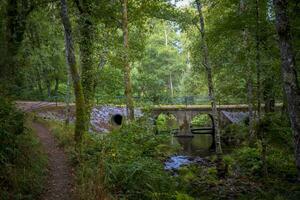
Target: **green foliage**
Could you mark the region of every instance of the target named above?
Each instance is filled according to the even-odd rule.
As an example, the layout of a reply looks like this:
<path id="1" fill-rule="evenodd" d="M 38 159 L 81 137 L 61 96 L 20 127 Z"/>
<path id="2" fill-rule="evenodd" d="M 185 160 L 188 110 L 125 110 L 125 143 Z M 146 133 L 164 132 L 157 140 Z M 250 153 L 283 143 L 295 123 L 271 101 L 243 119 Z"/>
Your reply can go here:
<path id="1" fill-rule="evenodd" d="M 172 153 L 171 147 L 167 147 L 169 143 L 169 137 L 165 135 L 155 135 L 153 132 L 153 127 L 141 118 L 141 121 L 132 123 L 129 125 L 124 125 L 121 129 L 107 135 L 86 135 L 81 148 L 81 153 L 79 154 L 74 151 L 74 145 L 71 129 L 65 128 L 63 124 L 59 124 L 51 123 L 52 131 L 70 153 L 74 164 L 77 164 L 76 173 L 76 177 L 77 181 L 76 190 L 81 199 L 96 199 L 102 195 L 111 196 L 118 199 L 126 198 L 127 199 L 174 199 L 176 186 L 173 178 L 169 174 L 164 171 L 163 160 Z"/>
<path id="2" fill-rule="evenodd" d="M 186 194 L 182 193 L 177 193 L 176 196 L 176 200 L 194 200 L 194 198 Z"/>
<path id="3" fill-rule="evenodd" d="M 164 172 L 162 162 L 158 160 L 164 155 L 164 152 L 159 152 L 159 145 L 168 142 L 168 138 L 164 136 L 156 136 L 146 127 L 136 124 L 130 124 L 132 125 L 122 127 L 119 131 L 112 133 L 101 141 L 98 148 L 101 148 L 100 158 L 103 159 L 104 183 L 109 191 L 114 191 L 118 198 L 141 199 L 167 199 L 172 195 L 174 184 L 169 175 Z"/>
<path id="4" fill-rule="evenodd" d="M 273 113 L 269 113 L 263 117 L 260 123 L 261 124 L 257 124 L 257 129 L 258 127 L 259 132 L 264 133 L 268 141 L 268 144 L 279 148 L 285 151 L 287 151 L 287 153 L 292 153 L 293 151 L 293 141 L 292 132 L 288 118 L 285 114 L 279 112 L 275 112 Z M 261 135 L 257 136 L 261 138 Z"/>
<path id="5" fill-rule="evenodd" d="M 201 115 L 196 115 L 198 116 L 194 117 L 191 123 L 192 125 L 196 126 L 207 127 L 211 127 L 212 125 L 212 121 L 209 115 L 205 114 L 199 114 Z"/>
<path id="6" fill-rule="evenodd" d="M 18 149 L 15 148 L 16 144 L 16 139 L 17 137 L 25 132 L 24 121 L 24 114 L 16 109 L 14 105 L 7 99 L 0 97 L 0 152 L 0 162 L 1 164 L 14 162 L 13 161 L 14 159 L 17 154 Z"/>
<path id="7" fill-rule="evenodd" d="M 239 149 L 235 152 L 236 166 L 235 166 L 240 173 L 250 175 L 254 175 L 258 177 L 261 175 L 262 171 L 262 163 L 259 149 L 255 148 L 248 147 L 244 147 L 244 148 Z"/>
<path id="8" fill-rule="evenodd" d="M 248 134 L 248 127 L 243 123 L 240 123 L 236 124 L 229 124 L 224 130 L 222 135 L 222 139 L 225 145 L 240 145 L 245 141 L 247 140 Z"/>
<path id="9" fill-rule="evenodd" d="M 19 99 L 30 99 L 37 100 L 46 99 L 53 102 L 52 96 L 61 96 L 60 86 L 66 83 L 68 73 L 67 72 L 67 68 L 65 64 L 64 37 L 61 25 L 60 19 L 56 12 L 55 7 L 49 6 L 45 8 L 40 8 L 31 13 L 27 20 L 27 27 L 24 38 L 22 42 L 22 47 L 19 52 L 20 61 L 23 66 L 20 70 L 20 74 L 22 74 L 22 89 L 18 91 Z"/>
<path id="10" fill-rule="evenodd" d="M 156 120 L 156 126 L 158 131 L 161 132 L 166 132 L 170 133 L 173 129 L 175 129 L 179 127 L 177 122 L 175 116 L 171 115 L 168 115 L 160 114 Z"/>
<path id="11" fill-rule="evenodd" d="M 231 166 L 241 174 L 245 174 L 249 176 L 254 176 L 255 178 L 259 178 L 262 176 L 262 172 L 261 149 L 257 148 L 244 147 L 235 151 L 234 157 L 235 163 Z M 290 178 L 296 176 L 296 170 L 293 159 L 293 154 L 286 154 L 286 152 L 282 150 L 274 148 L 269 148 L 267 154 L 267 168 L 270 176 L 280 178 Z"/>
<path id="12" fill-rule="evenodd" d="M 35 199 L 41 193 L 45 179 L 46 158 L 43 153 L 39 142 L 30 130 L 26 129 L 24 124 L 25 122 L 24 114 L 19 111 L 6 99 L 0 97 L 0 106 L 1 104 L 0 113 L 0 199 Z"/>
<path id="13" fill-rule="evenodd" d="M 141 60 L 134 65 L 133 74 L 133 85 L 138 96 L 141 96 L 154 103 L 161 103 L 168 100 L 172 94 L 170 83 L 172 82 L 174 95 L 179 95 L 179 86 L 182 72 L 186 69 L 185 62 L 185 56 L 181 49 L 182 39 L 179 35 L 176 34 L 176 25 L 174 24 L 152 19 L 151 24 L 153 27 L 152 33 L 147 40 L 145 51 Z"/>

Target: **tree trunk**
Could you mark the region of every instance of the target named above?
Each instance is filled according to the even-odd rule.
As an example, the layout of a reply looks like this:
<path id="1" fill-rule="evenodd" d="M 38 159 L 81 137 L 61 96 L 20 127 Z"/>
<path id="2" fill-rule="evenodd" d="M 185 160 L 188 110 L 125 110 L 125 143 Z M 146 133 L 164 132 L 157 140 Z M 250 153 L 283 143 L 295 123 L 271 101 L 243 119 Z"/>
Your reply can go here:
<path id="1" fill-rule="evenodd" d="M 43 90 L 44 92 L 42 85 L 42 80 L 39 69 L 37 67 L 36 71 L 37 83 L 40 96 L 40 98 L 43 98 L 44 94 Z"/>
<path id="2" fill-rule="evenodd" d="M 172 73 L 170 69 L 169 78 L 169 85 L 172 101 L 174 96 L 173 82 L 172 77 Z M 165 26 L 165 31 L 164 29 L 165 37 L 165 46 L 168 47 L 168 35 L 166 25 Z"/>
<path id="3" fill-rule="evenodd" d="M 273 81 L 272 77 L 269 77 L 265 79 L 264 84 L 263 95 L 264 105 L 265 103 L 264 109 L 265 113 L 275 112 L 275 96 L 273 87 L 274 83 L 274 79 Z M 285 99 L 284 97 L 283 99 Z"/>
<path id="4" fill-rule="evenodd" d="M 172 101 L 174 96 L 173 82 L 172 78 L 172 74 L 170 71 L 169 76 L 169 81 L 170 87 L 171 95 Z"/>
<path id="5" fill-rule="evenodd" d="M 255 129 L 254 131 L 255 126 L 254 111 L 254 102 L 253 87 L 252 68 L 250 64 L 249 65 L 248 55 L 251 54 L 247 51 L 249 51 L 248 44 L 249 43 L 248 39 L 249 35 L 247 27 L 244 27 L 242 31 L 243 41 L 243 45 L 245 57 L 245 66 L 246 68 L 245 73 L 247 77 L 246 83 L 247 95 L 248 106 L 249 120 L 249 140 L 250 144 L 252 144 L 254 140 L 255 134 Z M 240 8 L 239 10 L 242 15 L 246 10 L 247 8 L 246 3 L 244 0 L 240 0 Z"/>
<path id="6" fill-rule="evenodd" d="M 295 58 L 293 52 L 292 42 L 291 38 L 289 21 L 287 12 L 288 0 L 272 0 L 275 8 L 276 20 L 276 27 L 279 38 L 279 45 L 281 56 L 281 62 L 282 76 L 285 95 L 286 95 L 288 112 L 294 136 L 295 160 L 298 173 L 298 179 L 300 182 L 300 88 L 298 83 L 298 79 L 297 75 Z"/>
<path id="7" fill-rule="evenodd" d="M 128 2 L 127 0 L 123 0 L 122 3 L 123 10 L 122 13 L 122 26 L 123 32 L 124 48 L 125 52 L 124 57 L 124 72 L 125 90 L 126 102 L 128 119 L 131 120 L 135 119 L 134 118 L 134 108 L 132 94 L 131 74 L 131 69 L 129 60 L 129 56 L 128 31 L 128 13 L 127 8 Z"/>
<path id="8" fill-rule="evenodd" d="M 212 68 L 209 59 L 209 55 L 208 48 L 206 43 L 206 39 L 204 23 L 204 18 L 202 12 L 202 6 L 200 0 L 196 0 L 197 7 L 199 15 L 200 30 L 202 43 L 202 47 L 201 47 L 203 55 L 203 64 L 206 70 L 207 77 L 208 83 L 209 97 L 211 102 L 212 108 L 212 115 L 215 127 L 215 140 L 216 144 L 217 162 L 218 175 L 221 177 L 225 176 L 226 171 L 225 173 L 224 169 L 226 169 L 221 165 L 224 165 L 222 158 L 221 138 L 220 136 L 219 123 L 217 107 L 215 97 L 214 87 L 213 83 L 212 74 Z"/>
<path id="9" fill-rule="evenodd" d="M 80 13 L 79 22 L 80 40 L 79 38 L 80 54 L 81 67 L 82 77 L 82 84 L 85 101 L 86 107 L 87 118 L 90 119 L 90 114 L 91 110 L 94 105 L 95 93 L 95 66 L 93 62 L 93 50 L 94 32 L 94 27 L 91 18 L 91 7 L 89 4 L 88 0 L 76 0 L 75 2 Z"/>
<path id="10" fill-rule="evenodd" d="M 165 36 L 165 46 L 168 46 L 168 35 L 166 27 L 165 28 L 164 32 Z"/>
<path id="11" fill-rule="evenodd" d="M 54 94 L 57 99 L 58 94 L 59 84 L 59 79 L 57 76 L 55 79 L 55 83 Z"/>
<path id="12" fill-rule="evenodd" d="M 256 51 L 256 61 L 257 81 L 257 120 L 259 125 L 261 125 L 261 63 L 260 36 L 260 27 L 259 4 L 259 0 L 256 0 L 256 31 L 255 35 Z M 263 174 L 265 178 L 268 174 L 267 165 L 266 157 L 267 159 L 267 146 L 266 135 L 265 130 L 258 128 L 257 131 L 257 135 L 261 136 L 260 137 L 261 143 L 261 149 L 262 149 L 261 153 L 261 157 L 263 168 Z"/>
<path id="13" fill-rule="evenodd" d="M 75 97 L 76 109 L 75 135 L 75 140 L 77 144 L 80 144 L 82 140 L 82 137 L 86 129 L 86 120 L 85 105 L 83 92 L 80 78 L 76 62 L 73 43 L 72 34 L 71 24 L 68 15 L 66 0 L 61 0 L 61 15 L 62 23 L 64 27 L 65 39 L 66 51 L 66 55 L 69 67 L 69 68 L 73 83 Z"/>
<path id="14" fill-rule="evenodd" d="M 47 95 L 50 100 L 51 94 L 51 84 L 49 80 L 46 80 L 47 94 Z"/>
<path id="15" fill-rule="evenodd" d="M 65 100 L 66 105 L 65 112 L 65 125 L 67 125 L 68 127 L 70 120 L 70 106 L 71 94 L 70 79 L 71 79 L 70 75 L 70 71 L 68 69 L 67 72 L 68 70 L 67 79 L 67 88 Z"/>
<path id="16" fill-rule="evenodd" d="M 255 36 L 256 44 L 256 61 L 257 79 L 257 108 L 258 120 L 262 119 L 261 118 L 261 56 L 260 43 L 261 45 L 260 38 L 260 27 L 259 10 L 259 0 L 256 0 L 256 38 Z"/>
<path id="17" fill-rule="evenodd" d="M 16 0 L 8 0 L 7 5 L 7 12 L 6 17 L 7 15 L 6 26 L 6 57 L 5 55 L 6 63 L 3 69 L 1 68 L 0 78 L 1 82 L 7 83 L 8 88 L 6 89 L 11 90 L 13 86 L 17 86 L 23 83 L 18 83 L 18 72 L 16 58 L 20 47 L 23 40 L 26 26 L 26 18 L 30 11 L 25 9 L 28 7 L 28 2 L 24 0 L 21 4 Z"/>
<path id="18" fill-rule="evenodd" d="M 249 134 L 250 142 L 252 142 L 255 136 L 255 134 L 254 127 L 255 129 L 254 111 L 253 100 L 254 102 L 253 93 L 253 85 L 252 78 L 250 74 L 252 73 L 248 72 L 248 76 L 249 76 L 247 80 L 247 91 L 248 103 L 249 121 Z"/>

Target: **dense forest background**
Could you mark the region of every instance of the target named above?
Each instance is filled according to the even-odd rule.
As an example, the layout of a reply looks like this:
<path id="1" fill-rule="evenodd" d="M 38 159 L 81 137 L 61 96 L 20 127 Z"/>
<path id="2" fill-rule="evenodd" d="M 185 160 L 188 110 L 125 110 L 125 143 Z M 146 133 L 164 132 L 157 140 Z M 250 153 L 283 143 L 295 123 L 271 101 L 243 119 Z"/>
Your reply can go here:
<path id="1" fill-rule="evenodd" d="M 169 97 L 196 96 L 207 96 L 206 82 L 201 59 L 199 28 L 196 10 L 190 7 L 180 9 L 162 1 L 157 1 L 146 3 L 138 1 L 129 3 L 129 28 L 130 60 L 132 68 L 133 95 L 155 103 L 165 102 Z M 249 81 L 253 82 L 253 88 L 257 87 L 257 71 L 261 70 L 261 96 L 264 100 L 267 96 L 282 101 L 282 89 L 280 75 L 280 57 L 276 36 L 274 11 L 271 1 L 260 1 L 258 6 L 255 1 L 222 1 L 218 2 L 210 1 L 205 4 L 204 10 L 206 23 L 207 40 L 213 68 L 218 101 L 225 103 L 247 102 L 247 85 Z M 36 100 L 52 99 L 57 96 L 61 101 L 65 98 L 68 88 L 68 76 L 64 48 L 64 34 L 59 12 L 59 2 L 36 1 L 17 1 L 13 16 L 7 16 L 7 3 L 1 3 L 1 46 L 4 47 L 7 40 L 9 21 L 21 20 L 12 31 L 16 31 L 16 38 L 10 38 L 17 43 L 16 55 L 8 55 L 5 48 L 1 48 L 3 59 L 1 59 L 2 67 L 13 56 L 19 70 L 15 85 L 12 91 L 19 99 Z M 120 19 L 120 4 L 100 3 L 89 4 L 90 13 L 89 20 L 93 26 L 93 35 L 91 39 L 86 45 L 90 45 L 90 58 L 95 72 L 93 77 L 88 77 L 95 80 L 96 97 L 103 102 L 116 100 L 124 94 L 124 87 L 122 75 L 122 66 L 120 62 L 123 46 Z M 299 28 L 298 3 L 290 1 L 289 7 L 292 37 L 295 48 L 296 60 L 299 60 L 298 47 Z M 80 55 L 80 12 L 76 6 L 75 2 L 70 2 L 70 16 L 73 27 L 76 54 Z M 259 70 L 256 63 L 258 52 L 260 61 Z M 254 88 L 253 99 L 258 94 Z"/>

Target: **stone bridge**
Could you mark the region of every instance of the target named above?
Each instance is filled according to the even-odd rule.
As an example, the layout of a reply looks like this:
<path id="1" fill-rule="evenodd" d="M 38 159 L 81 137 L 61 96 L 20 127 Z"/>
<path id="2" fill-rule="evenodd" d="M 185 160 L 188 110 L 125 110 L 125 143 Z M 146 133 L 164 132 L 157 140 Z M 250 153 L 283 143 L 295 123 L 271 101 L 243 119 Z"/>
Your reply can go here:
<path id="1" fill-rule="evenodd" d="M 199 130 L 211 130 L 212 134 L 214 133 L 214 129 L 215 129 L 213 120 L 212 115 L 212 110 L 211 106 L 207 105 L 199 105 L 177 106 L 171 105 L 169 106 L 156 106 L 152 107 L 151 112 L 152 118 L 157 119 L 160 114 L 173 115 L 175 116 L 179 125 L 179 130 L 177 136 L 192 136 L 191 123 L 192 119 L 196 116 L 200 114 L 206 114 L 210 116 L 212 127 L 210 128 L 204 128 Z M 218 111 L 220 116 L 221 111 L 236 112 L 247 112 L 248 110 L 248 105 L 242 104 L 238 105 L 221 105 L 217 106 Z"/>
<path id="2" fill-rule="evenodd" d="M 153 118 L 157 119 L 160 114 L 173 115 L 175 116 L 179 125 L 179 128 L 177 136 L 192 136 L 191 123 L 192 119 L 196 116 L 200 114 L 206 114 L 211 117 L 211 121 L 212 127 L 207 127 L 197 128 L 205 134 L 206 133 L 214 134 L 214 129 L 215 129 L 211 114 L 212 110 L 211 105 L 160 105 L 158 106 L 154 106 L 150 108 L 150 112 Z M 66 105 L 62 102 L 31 102 L 19 101 L 15 103 L 17 103 L 18 107 L 26 111 L 49 110 L 64 110 Z M 222 123 L 224 121 L 224 117 L 222 116 L 221 111 L 234 112 L 248 112 L 248 105 L 244 104 L 239 104 L 237 105 L 221 105 L 217 106 L 219 113 L 220 122 Z M 281 103 L 275 105 L 276 109 L 283 107 Z M 69 105 L 74 109 L 74 104 Z M 143 111 L 143 109 L 140 110 Z"/>

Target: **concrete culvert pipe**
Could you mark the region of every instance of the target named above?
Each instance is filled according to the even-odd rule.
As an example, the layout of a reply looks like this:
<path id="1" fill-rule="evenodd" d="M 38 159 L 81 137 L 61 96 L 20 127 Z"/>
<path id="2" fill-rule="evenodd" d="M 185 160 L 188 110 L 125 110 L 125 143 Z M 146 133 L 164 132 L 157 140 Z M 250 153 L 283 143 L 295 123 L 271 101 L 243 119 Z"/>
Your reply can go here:
<path id="1" fill-rule="evenodd" d="M 111 120 L 114 125 L 118 126 L 122 125 L 123 117 L 121 114 L 116 114 L 112 116 Z"/>

